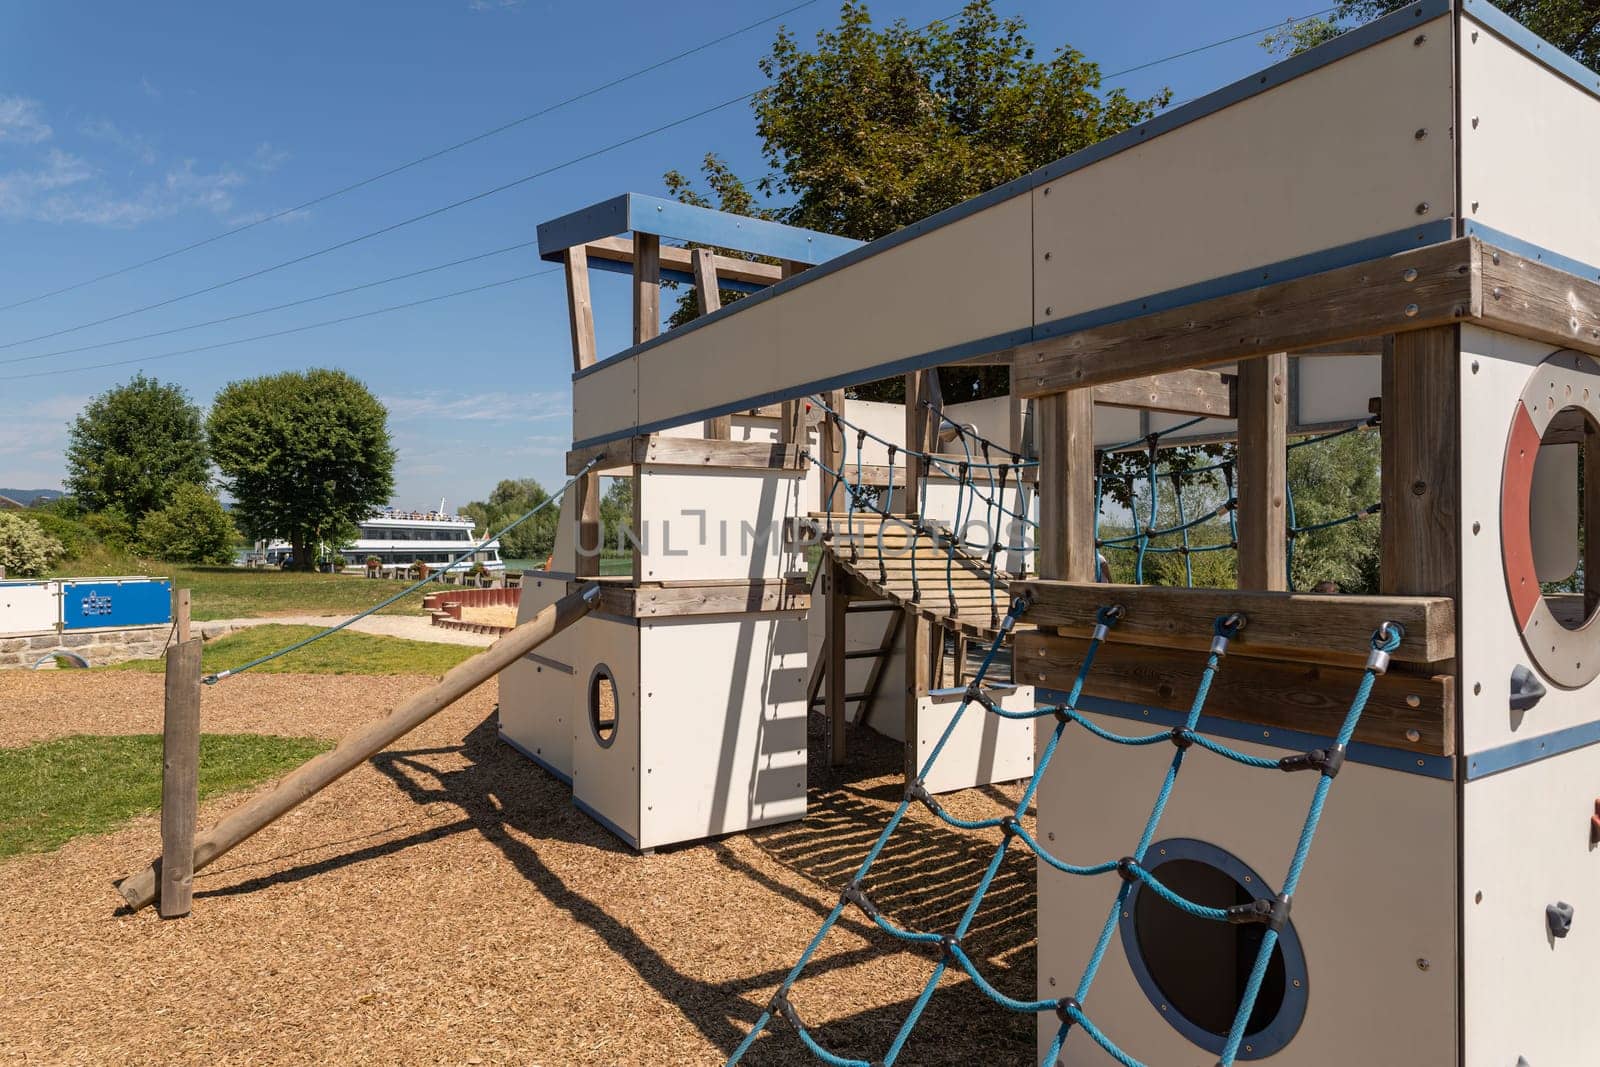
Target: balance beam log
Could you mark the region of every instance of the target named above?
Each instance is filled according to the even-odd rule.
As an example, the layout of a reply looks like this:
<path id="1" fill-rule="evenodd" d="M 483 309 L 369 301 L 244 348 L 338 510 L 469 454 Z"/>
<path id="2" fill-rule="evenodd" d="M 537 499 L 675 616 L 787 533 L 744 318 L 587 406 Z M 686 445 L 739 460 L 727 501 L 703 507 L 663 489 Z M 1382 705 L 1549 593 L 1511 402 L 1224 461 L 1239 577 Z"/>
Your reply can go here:
<path id="1" fill-rule="evenodd" d="M 239 844 L 366 761 L 593 610 L 598 602 L 599 587 L 592 583 L 570 593 L 509 632 L 483 652 L 449 670 L 436 685 L 409 700 L 381 720 L 345 736 L 335 748 L 306 762 L 283 778 L 275 787 L 231 812 L 212 829 L 195 837 L 193 870 L 198 872 Z M 131 909 L 138 910 L 155 902 L 159 877 L 158 864 L 154 864 L 115 885 Z"/>

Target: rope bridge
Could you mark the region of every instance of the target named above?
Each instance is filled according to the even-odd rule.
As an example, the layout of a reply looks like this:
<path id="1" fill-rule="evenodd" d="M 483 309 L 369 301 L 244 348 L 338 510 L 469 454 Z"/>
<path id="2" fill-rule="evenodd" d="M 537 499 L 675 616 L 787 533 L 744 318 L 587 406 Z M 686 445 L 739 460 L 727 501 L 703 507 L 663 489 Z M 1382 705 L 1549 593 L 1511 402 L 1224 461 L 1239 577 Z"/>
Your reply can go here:
<path id="1" fill-rule="evenodd" d="M 1053 1013 L 1061 1020 L 1044 1062 L 1054 1063 L 1070 1031 L 1076 1026 L 1124 1067 L 1145 1067 L 1096 1026 L 1085 1007 L 1123 909 L 1135 886 L 1143 886 L 1195 919 L 1228 924 L 1259 924 L 1266 927 L 1221 1054 L 1219 1067 L 1235 1062 L 1281 930 L 1287 925 L 1291 907 L 1330 790 L 1373 687 L 1404 635 L 1399 625 L 1384 622 L 1374 634 L 1364 670 L 1338 734 L 1329 747 L 1273 760 L 1238 751 L 1196 731 L 1208 694 L 1230 642 L 1247 622 L 1240 614 L 1218 617 L 1202 674 L 1184 725 L 1151 734 L 1125 735 L 1105 729 L 1079 712 L 1077 703 L 1100 646 L 1125 613 L 1120 606 L 1101 607 L 1083 661 L 1064 703 L 1021 712 L 1002 709 L 984 690 L 983 681 L 1013 626 L 1031 605 L 1021 597 L 1013 602 L 957 710 L 839 899 L 750 1030 L 727 1060 L 728 1067 L 738 1064 L 764 1030 L 782 1018 L 816 1059 L 833 1067 L 888 1067 L 896 1062 L 925 1011 L 940 980 L 951 967 L 961 970 L 994 1004 L 1017 1013 Z M 1282 890 L 1276 897 L 1218 909 L 1189 900 L 1161 882 L 1143 863 L 1171 798 L 1188 750 L 1194 746 L 1249 768 L 1290 772 L 1313 769 L 1318 778 Z M 962 945 L 1013 842 L 1018 842 L 1055 870 L 1084 878 L 1115 873 L 1122 882 L 1078 985 L 1070 996 L 1052 1000 L 1026 1000 L 1006 994 L 984 976 Z M 1066 861 L 1046 849 L 1022 821 L 1067 729 L 1078 725 L 1097 739 L 1124 746 L 1172 745 L 1174 750 L 1140 837 L 1130 855 L 1083 866 Z M 935 955 L 935 966 L 884 1055 L 876 1061 L 848 1058 L 826 1048 L 804 1021 L 789 994 L 831 930 L 849 906 L 859 909 L 877 928 L 896 941 L 924 946 Z M 907 929 L 880 912 L 865 885 L 873 866 L 913 803 L 919 803 L 948 825 L 966 831 L 1001 831 L 998 846 L 954 929 L 944 933 Z M 928 792 L 924 784 L 962 718 L 973 704 L 1002 719 L 1055 719 L 1054 729 L 1011 815 L 970 821 L 950 814 Z"/>

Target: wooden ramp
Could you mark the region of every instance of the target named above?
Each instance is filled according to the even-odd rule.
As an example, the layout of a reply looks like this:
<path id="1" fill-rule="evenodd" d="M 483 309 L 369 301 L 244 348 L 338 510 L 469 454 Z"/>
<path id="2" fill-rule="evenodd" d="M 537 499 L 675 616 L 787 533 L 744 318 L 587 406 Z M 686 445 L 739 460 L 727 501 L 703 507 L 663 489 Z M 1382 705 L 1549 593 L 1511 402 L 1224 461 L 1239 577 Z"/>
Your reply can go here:
<path id="1" fill-rule="evenodd" d="M 893 601 L 935 625 L 973 639 L 992 641 L 1008 609 L 1010 576 L 1003 572 L 996 574 L 987 561 L 965 546 L 953 544 L 944 533 L 923 528 L 918 516 L 883 516 L 870 512 L 842 513 L 813 513 L 811 519 L 826 549 L 849 576 L 864 587 L 858 595 Z M 1030 628 L 1020 621 L 1015 628 Z"/>

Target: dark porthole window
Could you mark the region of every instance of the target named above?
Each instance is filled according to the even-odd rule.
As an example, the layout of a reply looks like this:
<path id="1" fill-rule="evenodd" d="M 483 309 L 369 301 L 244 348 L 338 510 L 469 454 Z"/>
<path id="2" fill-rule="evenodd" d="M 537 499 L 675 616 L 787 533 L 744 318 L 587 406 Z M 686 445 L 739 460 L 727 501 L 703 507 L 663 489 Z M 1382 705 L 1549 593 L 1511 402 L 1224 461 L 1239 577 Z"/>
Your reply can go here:
<path id="1" fill-rule="evenodd" d="M 614 679 L 608 666 L 601 664 L 594 669 L 588 688 L 588 717 L 594 737 L 601 747 L 610 747 L 615 740 L 617 728 L 617 690 Z"/>
<path id="2" fill-rule="evenodd" d="M 1209 1052 L 1220 1054 L 1241 1002 L 1266 929 L 1262 924 L 1228 924 L 1191 916 L 1136 882 L 1120 922 L 1122 942 L 1134 976 L 1160 1016 L 1196 1045 Z M 1200 840 L 1179 838 L 1153 844 L 1145 855 L 1145 868 L 1177 894 L 1198 904 L 1221 908 L 1274 897 L 1276 891 L 1228 851 Z M 1292 1040 L 1304 1017 L 1308 988 L 1304 954 L 1292 921 L 1280 935 L 1245 1032 L 1238 1059 L 1253 1060 L 1276 1054 Z"/>

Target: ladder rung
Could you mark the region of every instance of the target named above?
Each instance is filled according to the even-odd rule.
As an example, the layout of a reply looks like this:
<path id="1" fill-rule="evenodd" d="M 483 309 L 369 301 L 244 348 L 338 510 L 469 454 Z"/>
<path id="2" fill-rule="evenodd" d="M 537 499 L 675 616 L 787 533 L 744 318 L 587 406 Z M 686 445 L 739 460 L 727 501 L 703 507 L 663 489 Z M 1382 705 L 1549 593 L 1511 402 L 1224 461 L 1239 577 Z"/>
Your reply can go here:
<path id="1" fill-rule="evenodd" d="M 868 648 L 864 649 L 847 650 L 845 654 L 846 659 L 878 658 L 887 654 L 886 651 L 880 648 Z"/>
<path id="2" fill-rule="evenodd" d="M 903 610 L 900 604 L 891 601 L 882 601 L 862 602 L 852 601 L 846 605 L 846 614 L 870 612 L 893 611 Z"/>
<path id="3" fill-rule="evenodd" d="M 867 693 L 847 693 L 844 698 L 846 703 L 864 700 L 871 694 Z M 820 706 L 826 704 L 826 695 L 820 694 L 813 698 L 811 702 L 812 707 Z"/>

